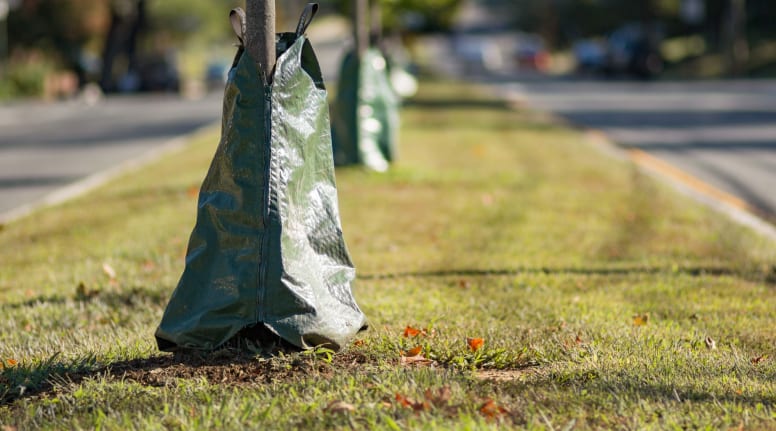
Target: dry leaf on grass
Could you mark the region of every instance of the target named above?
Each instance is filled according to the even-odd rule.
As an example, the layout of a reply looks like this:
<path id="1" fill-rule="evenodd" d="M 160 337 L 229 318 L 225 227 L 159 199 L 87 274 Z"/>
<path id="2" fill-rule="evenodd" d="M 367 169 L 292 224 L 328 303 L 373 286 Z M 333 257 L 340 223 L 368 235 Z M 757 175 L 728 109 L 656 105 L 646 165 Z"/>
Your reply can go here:
<path id="1" fill-rule="evenodd" d="M 422 411 L 430 409 L 430 405 L 425 401 L 416 401 L 403 395 L 399 393 L 395 393 L 395 399 L 398 404 L 404 407 L 413 409 L 415 411 Z"/>
<path id="2" fill-rule="evenodd" d="M 420 354 L 422 351 L 422 346 L 419 345 L 409 350 L 404 356 L 408 356 L 411 357 L 420 355 Z"/>
<path id="3" fill-rule="evenodd" d="M 0 369 L 9 368 L 11 368 L 17 365 L 18 365 L 18 361 L 14 359 L 10 358 L 4 360 L 0 360 Z"/>
<path id="4" fill-rule="evenodd" d="M 764 361 L 766 358 L 767 360 L 767 355 L 761 355 L 751 359 L 750 361 L 753 365 L 757 365 Z"/>
<path id="5" fill-rule="evenodd" d="M 111 265 L 107 263 L 103 263 L 102 268 L 104 273 L 112 280 L 116 279 L 117 275 L 115 270 L 114 269 Z"/>
<path id="6" fill-rule="evenodd" d="M 421 355 L 409 356 L 403 356 L 403 354 L 400 358 L 400 364 L 404 366 L 415 365 L 424 366 L 433 364 L 433 360 L 427 358 Z"/>
<path id="7" fill-rule="evenodd" d="M 705 344 L 707 348 L 711 350 L 715 350 L 717 348 L 716 343 L 710 336 L 707 336 L 705 339 Z"/>
<path id="8" fill-rule="evenodd" d="M 492 399 L 489 398 L 480 406 L 479 411 L 482 415 L 489 419 L 497 419 L 505 415 L 509 415 L 509 411 L 505 408 L 499 405 Z"/>
<path id="9" fill-rule="evenodd" d="M 192 186 L 188 188 L 186 192 L 187 196 L 188 196 L 192 198 L 198 197 L 200 189 L 198 186 Z"/>
<path id="10" fill-rule="evenodd" d="M 633 316 L 633 325 L 636 326 L 643 326 L 647 324 L 649 320 L 649 313 L 645 313 L 643 314 L 638 314 Z"/>
<path id="11" fill-rule="evenodd" d="M 483 347 L 484 343 L 484 339 L 480 338 L 467 338 L 467 343 L 471 351 L 476 351 Z"/>
<path id="12" fill-rule="evenodd" d="M 409 338 L 414 337 L 421 335 L 426 335 L 425 331 L 420 329 L 415 328 L 410 326 L 406 326 L 405 331 L 404 329 L 403 335 L 405 338 Z"/>

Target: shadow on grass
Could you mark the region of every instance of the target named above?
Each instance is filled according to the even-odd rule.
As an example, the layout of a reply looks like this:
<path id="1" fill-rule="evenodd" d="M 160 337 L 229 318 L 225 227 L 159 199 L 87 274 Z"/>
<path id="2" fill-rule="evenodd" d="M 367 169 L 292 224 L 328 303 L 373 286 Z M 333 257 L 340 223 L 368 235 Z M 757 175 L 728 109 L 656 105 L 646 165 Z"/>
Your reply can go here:
<path id="1" fill-rule="evenodd" d="M 747 280 L 776 285 L 776 266 L 767 270 L 760 270 L 737 267 L 711 266 L 680 267 L 644 266 L 614 266 L 610 267 L 526 267 L 483 269 L 462 269 L 399 272 L 379 274 L 361 274 L 356 277 L 361 280 L 380 280 L 406 278 L 459 277 L 470 276 L 476 277 L 497 276 L 512 276 L 524 274 L 549 274 L 596 275 L 607 276 L 611 275 L 660 274 L 680 274 L 694 276 L 733 276 Z"/>
<path id="2" fill-rule="evenodd" d="M 549 373 L 522 381 L 516 381 L 507 383 L 516 391 L 524 393 L 534 393 L 545 394 L 549 391 L 567 391 L 571 393 L 586 393 L 590 403 L 612 403 L 612 395 L 618 399 L 633 400 L 650 400 L 662 403 L 730 403 L 741 404 L 756 408 L 757 404 L 772 405 L 776 402 L 776 394 L 764 389 L 760 391 L 746 391 L 745 387 L 728 390 L 713 389 L 711 382 L 729 377 L 729 370 L 723 366 L 703 376 L 709 382 L 708 389 L 697 387 L 686 381 L 686 377 L 676 383 L 655 381 L 655 376 L 635 373 L 621 372 L 604 376 L 596 369 L 578 370 L 572 373 Z M 761 372 L 756 376 L 749 376 L 764 383 L 771 381 L 776 377 L 775 373 Z"/>
<path id="3" fill-rule="evenodd" d="M 31 307 L 35 307 L 44 304 L 64 304 L 70 302 L 84 302 L 99 301 L 113 308 L 130 307 L 152 304 L 154 305 L 163 306 L 169 297 L 169 292 L 164 290 L 153 290 L 141 287 L 133 287 L 131 288 L 125 288 L 119 291 L 109 290 L 88 290 L 85 288 L 78 289 L 75 294 L 71 297 L 56 295 L 36 297 L 25 301 L 13 303 L 0 304 L 0 310 L 10 310 Z"/>
<path id="4" fill-rule="evenodd" d="M 464 98 L 422 98 L 414 97 L 405 102 L 405 107 L 416 107 L 425 110 L 429 110 L 438 109 L 447 111 L 461 109 L 473 109 L 482 110 L 486 109 L 502 111 L 511 109 L 504 101 L 496 98 L 490 99 Z"/>

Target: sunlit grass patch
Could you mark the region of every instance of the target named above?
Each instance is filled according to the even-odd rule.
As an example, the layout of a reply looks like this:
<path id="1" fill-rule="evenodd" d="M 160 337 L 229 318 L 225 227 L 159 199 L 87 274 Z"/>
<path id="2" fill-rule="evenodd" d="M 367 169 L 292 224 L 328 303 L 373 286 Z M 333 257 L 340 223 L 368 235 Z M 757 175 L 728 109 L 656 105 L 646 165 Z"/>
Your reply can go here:
<path id="1" fill-rule="evenodd" d="M 589 147 L 582 136 L 529 111 L 515 111 L 459 83 L 426 82 L 419 96 L 403 109 L 400 159 L 387 174 L 376 174 L 356 168 L 338 169 L 337 182 L 345 237 L 358 270 L 354 292 L 371 325 L 343 352 L 334 354 L 326 349 L 243 353 L 227 349 L 198 356 L 175 356 L 157 352 L 152 335 L 183 267 L 186 243 L 194 221 L 197 192 L 218 140 L 216 130 L 196 138 L 186 150 L 114 182 L 86 196 L 4 226 L 0 240 L 0 424 L 21 429 L 236 429 L 343 428 L 418 429 L 555 428 L 559 429 L 776 428 L 776 336 L 773 325 L 776 302 L 776 246 L 681 197 L 628 164 L 611 160 Z"/>

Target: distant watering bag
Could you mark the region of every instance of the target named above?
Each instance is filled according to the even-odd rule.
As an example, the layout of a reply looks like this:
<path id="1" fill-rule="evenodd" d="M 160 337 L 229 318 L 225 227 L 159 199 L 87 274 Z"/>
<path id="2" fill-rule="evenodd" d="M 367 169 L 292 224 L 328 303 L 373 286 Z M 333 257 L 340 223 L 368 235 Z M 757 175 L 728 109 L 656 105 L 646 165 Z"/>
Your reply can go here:
<path id="1" fill-rule="evenodd" d="M 390 163 L 396 159 L 396 146 L 399 117 L 400 98 L 391 85 L 388 64 L 384 56 L 378 49 L 369 48 L 359 57 L 355 51 L 346 54 L 342 63 L 336 100 L 333 109 L 334 160 L 337 165 L 358 164 L 376 171 L 386 171 Z"/>
<path id="2" fill-rule="evenodd" d="M 366 328 L 366 319 L 356 303 L 351 290 L 356 273 L 342 235 L 335 182 L 327 98 L 318 61 L 304 33 L 317 10 L 317 5 L 311 4 L 305 9 L 295 33 L 281 33 L 276 36 L 277 63 L 271 84 L 265 85 L 255 60 L 240 46 L 230 72 L 224 96 L 221 140 L 200 190 L 196 224 L 189 240 L 185 268 L 155 334 L 160 350 L 194 349 L 211 350 L 221 346 L 245 328 L 261 326 L 301 349 L 323 344 L 336 350 L 345 345 L 360 330 Z"/>

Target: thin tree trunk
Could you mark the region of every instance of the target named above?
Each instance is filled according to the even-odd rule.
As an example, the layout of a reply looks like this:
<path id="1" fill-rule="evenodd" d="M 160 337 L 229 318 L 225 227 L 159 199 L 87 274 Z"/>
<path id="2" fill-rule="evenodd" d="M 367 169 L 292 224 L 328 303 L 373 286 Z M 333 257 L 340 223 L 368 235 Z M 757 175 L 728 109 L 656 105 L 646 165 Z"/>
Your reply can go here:
<path id="1" fill-rule="evenodd" d="M 745 72 L 745 67 L 749 57 L 749 48 L 746 33 L 746 0 L 730 0 L 729 5 L 729 11 L 726 35 L 727 39 L 726 48 L 727 52 L 728 72 L 730 75 L 739 76 Z"/>
<path id="2" fill-rule="evenodd" d="M 353 24 L 354 32 L 355 49 L 358 56 L 362 57 L 364 53 L 368 48 L 369 44 L 369 36 L 367 16 L 368 16 L 368 0 L 354 0 L 354 20 Z"/>
<path id="3" fill-rule="evenodd" d="M 245 46 L 247 51 L 258 64 L 263 76 L 264 82 L 268 84 L 271 82 L 276 60 L 275 43 L 275 29 L 276 13 L 274 0 L 246 0 L 246 25 Z"/>
<path id="4" fill-rule="evenodd" d="M 372 0 L 371 4 L 369 5 L 370 9 L 370 25 L 371 43 L 376 46 L 380 45 L 383 34 L 382 33 L 382 9 L 379 0 Z"/>

